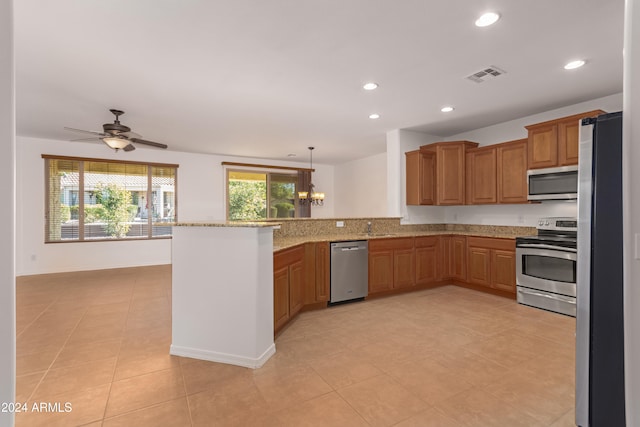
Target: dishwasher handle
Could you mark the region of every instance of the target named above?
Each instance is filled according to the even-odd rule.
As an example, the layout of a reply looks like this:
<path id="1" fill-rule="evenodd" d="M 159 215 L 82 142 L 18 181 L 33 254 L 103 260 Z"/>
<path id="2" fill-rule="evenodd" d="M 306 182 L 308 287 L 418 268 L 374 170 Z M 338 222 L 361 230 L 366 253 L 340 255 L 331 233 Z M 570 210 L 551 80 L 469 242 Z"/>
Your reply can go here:
<path id="1" fill-rule="evenodd" d="M 357 241 L 359 242 L 341 242 L 331 243 L 331 252 L 339 252 L 360 251 L 368 251 L 368 246 L 366 242 Z"/>
<path id="2" fill-rule="evenodd" d="M 356 246 L 352 246 L 350 247 L 342 247 L 334 248 L 335 250 L 346 251 L 353 251 L 364 250 L 367 248 Z"/>

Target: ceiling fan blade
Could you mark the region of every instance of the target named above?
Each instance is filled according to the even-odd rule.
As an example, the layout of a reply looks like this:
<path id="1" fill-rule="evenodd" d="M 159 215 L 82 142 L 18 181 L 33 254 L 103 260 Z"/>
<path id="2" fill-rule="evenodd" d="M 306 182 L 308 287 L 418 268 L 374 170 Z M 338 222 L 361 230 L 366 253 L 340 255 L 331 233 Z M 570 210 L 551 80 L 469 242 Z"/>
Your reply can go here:
<path id="1" fill-rule="evenodd" d="M 140 138 L 143 136 L 141 135 L 131 131 L 127 132 L 123 132 L 118 135 L 123 136 L 130 139 L 135 138 Z"/>
<path id="2" fill-rule="evenodd" d="M 82 133 L 89 134 L 102 137 L 108 136 L 107 134 L 100 132 L 94 131 L 90 131 L 73 128 L 68 127 L 64 127 L 65 130 Z"/>
<path id="3" fill-rule="evenodd" d="M 163 144 L 151 141 L 141 139 L 137 138 L 130 138 L 129 140 L 132 142 L 151 146 L 165 149 L 169 147 L 165 144 Z"/>
<path id="4" fill-rule="evenodd" d="M 72 142 L 86 142 L 97 141 L 101 141 L 101 139 L 97 137 L 93 137 L 95 138 L 85 138 L 75 139 L 69 140 Z"/>

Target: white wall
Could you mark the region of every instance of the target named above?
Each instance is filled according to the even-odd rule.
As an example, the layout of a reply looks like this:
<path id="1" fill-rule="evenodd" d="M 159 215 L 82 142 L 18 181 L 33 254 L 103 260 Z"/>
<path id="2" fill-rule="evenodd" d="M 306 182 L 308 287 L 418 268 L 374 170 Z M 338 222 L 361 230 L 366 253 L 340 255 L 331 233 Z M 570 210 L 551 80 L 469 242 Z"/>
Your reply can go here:
<path id="1" fill-rule="evenodd" d="M 26 275 L 68 271 L 75 271 L 171 263 L 171 241 L 167 239 L 107 242 L 61 243 L 44 244 L 44 163 L 41 154 L 63 155 L 107 159 L 117 159 L 178 164 L 178 211 L 179 221 L 198 221 L 225 220 L 225 174 L 221 162 L 226 161 L 284 166 L 307 167 L 307 164 L 258 159 L 198 154 L 143 148 L 128 153 L 122 152 L 115 153 L 102 144 L 69 142 L 22 137 L 18 137 L 17 166 L 17 275 Z M 333 166 L 314 165 L 316 171 L 313 176 L 314 183 L 319 191 L 324 191 L 327 195 L 324 206 L 312 208 L 312 217 L 334 217 Z"/>
<path id="2" fill-rule="evenodd" d="M 640 426 L 640 344 L 640 273 L 640 255 L 635 251 L 640 251 L 640 167 L 640 96 L 640 0 L 627 0 L 625 13 L 624 102 L 623 137 L 623 192 L 624 247 L 625 339 L 625 373 L 627 426 Z"/>
<path id="3" fill-rule="evenodd" d="M 339 184 L 335 188 L 334 214 L 338 217 L 382 217 L 387 216 L 387 153 L 382 153 L 376 155 L 341 164 L 334 167 L 334 180 Z"/>
<path id="4" fill-rule="evenodd" d="M 406 206 L 406 171 L 405 152 L 417 149 L 422 145 L 444 140 L 440 137 L 407 130 L 394 130 L 387 133 L 387 190 L 388 194 L 387 211 L 388 216 L 402 217 L 401 224 L 439 223 L 443 222 L 445 210 L 441 207 L 419 206 Z"/>
<path id="5" fill-rule="evenodd" d="M 15 108 L 13 30 L 13 1 L 2 1 L 0 5 L 0 148 L 3 152 L 0 156 L 0 198 L 2 202 L 0 208 L 0 276 L 0 402 L 15 402 L 15 351 L 16 347 L 15 324 L 15 185 Z M 0 411 L 0 426 L 14 426 L 14 418 L 13 413 Z"/>

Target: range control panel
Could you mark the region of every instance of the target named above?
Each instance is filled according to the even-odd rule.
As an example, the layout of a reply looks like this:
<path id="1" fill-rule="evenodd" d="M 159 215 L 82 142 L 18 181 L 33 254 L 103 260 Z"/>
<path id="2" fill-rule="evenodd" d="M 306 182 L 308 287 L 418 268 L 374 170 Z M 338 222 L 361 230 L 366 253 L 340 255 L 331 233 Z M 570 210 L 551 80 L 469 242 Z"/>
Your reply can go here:
<path id="1" fill-rule="evenodd" d="M 577 218 L 563 217 L 550 217 L 548 218 L 542 218 L 538 220 L 537 229 L 542 230 L 571 231 L 577 231 Z"/>

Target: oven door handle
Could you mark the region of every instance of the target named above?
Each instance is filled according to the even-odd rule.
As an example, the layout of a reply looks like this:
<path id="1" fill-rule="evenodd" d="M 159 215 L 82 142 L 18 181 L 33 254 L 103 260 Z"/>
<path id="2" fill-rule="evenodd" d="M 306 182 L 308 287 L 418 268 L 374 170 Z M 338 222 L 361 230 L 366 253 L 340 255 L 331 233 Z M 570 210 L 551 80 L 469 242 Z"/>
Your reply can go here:
<path id="1" fill-rule="evenodd" d="M 560 251 L 571 252 L 577 253 L 577 249 L 575 248 L 562 247 L 544 244 L 520 243 L 522 244 L 517 244 L 516 247 L 521 248 L 532 248 L 547 249 Z"/>
<path id="2" fill-rule="evenodd" d="M 548 294 L 544 294 L 536 292 L 529 291 L 525 291 L 521 289 L 518 289 L 518 292 L 535 296 L 542 297 L 555 300 L 559 300 L 559 298 L 553 296 Z M 577 301 L 566 299 L 568 300 L 562 299 L 560 300 L 562 301 L 571 304 L 575 305 Z"/>

